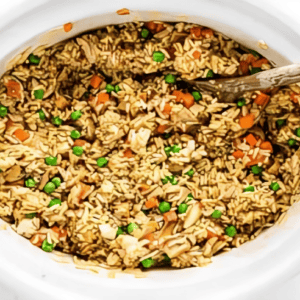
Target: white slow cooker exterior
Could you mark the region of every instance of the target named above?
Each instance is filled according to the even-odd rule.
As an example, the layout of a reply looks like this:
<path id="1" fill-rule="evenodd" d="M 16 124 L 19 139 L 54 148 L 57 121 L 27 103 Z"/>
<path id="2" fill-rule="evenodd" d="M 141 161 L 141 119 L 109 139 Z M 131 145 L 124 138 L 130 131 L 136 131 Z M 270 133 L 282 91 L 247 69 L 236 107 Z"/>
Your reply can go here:
<path id="1" fill-rule="evenodd" d="M 161 299 L 255 299 L 264 291 L 284 282 L 300 271 L 300 241 L 298 237 L 300 233 L 300 204 L 296 204 L 289 211 L 286 219 L 282 224 L 275 226 L 261 234 L 256 240 L 230 252 L 216 257 L 213 263 L 204 268 L 194 268 L 181 270 L 149 271 L 146 278 L 136 279 L 129 275 L 114 279 L 107 278 L 104 271 L 102 275 L 95 275 L 88 271 L 79 270 L 72 264 L 59 264 L 53 260 L 53 254 L 48 254 L 31 245 L 29 241 L 19 236 L 10 229 L 0 231 L 0 282 L 12 290 L 15 296 L 23 300 L 29 299 L 34 300 L 83 299 L 87 300 L 102 299 L 130 299 L 134 300 Z M 4 72 L 7 62 L 18 53 L 29 47 L 35 47 L 41 44 L 52 43 L 71 37 L 86 30 L 109 24 L 140 20 L 157 20 L 194 22 L 211 27 L 262 53 L 277 66 L 300 61 L 300 30 L 299 25 L 291 20 L 284 21 L 283 14 L 271 7 L 264 1 L 257 1 L 259 7 L 240 0 L 217 1 L 213 0 L 199 0 L 171 1 L 153 0 L 145 2 L 138 0 L 109 1 L 89 0 L 41 0 L 37 1 L 17 0 L 18 6 L 0 15 L 0 74 Z M 124 6 L 132 11 L 130 15 L 120 16 L 114 12 Z M 62 23 L 74 22 L 73 30 L 66 34 L 62 29 Z M 258 40 L 263 40 L 270 46 L 266 51 L 258 48 Z"/>

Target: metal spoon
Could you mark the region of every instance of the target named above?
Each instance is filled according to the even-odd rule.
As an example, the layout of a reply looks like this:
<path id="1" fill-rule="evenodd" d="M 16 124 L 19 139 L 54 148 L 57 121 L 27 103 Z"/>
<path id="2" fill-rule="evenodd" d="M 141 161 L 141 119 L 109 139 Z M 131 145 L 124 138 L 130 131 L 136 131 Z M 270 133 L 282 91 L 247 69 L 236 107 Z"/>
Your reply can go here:
<path id="1" fill-rule="evenodd" d="M 294 64 L 292 65 L 271 69 L 248 76 L 241 77 L 235 78 L 227 78 L 212 80 L 199 80 L 201 79 L 192 80 L 182 79 L 186 82 L 197 87 L 200 90 L 216 94 L 220 100 L 220 102 L 229 103 L 233 102 L 245 92 L 250 91 L 258 90 L 262 90 L 270 88 L 288 85 L 294 83 L 300 82 L 300 64 Z"/>

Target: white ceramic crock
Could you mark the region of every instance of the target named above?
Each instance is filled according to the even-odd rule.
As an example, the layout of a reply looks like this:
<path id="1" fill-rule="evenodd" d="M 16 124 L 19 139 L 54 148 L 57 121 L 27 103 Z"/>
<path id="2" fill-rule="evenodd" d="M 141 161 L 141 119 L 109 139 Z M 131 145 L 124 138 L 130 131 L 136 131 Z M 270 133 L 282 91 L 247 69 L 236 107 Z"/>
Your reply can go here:
<path id="1" fill-rule="evenodd" d="M 91 299 L 123 299 L 142 300 L 152 299 L 257 299 L 262 291 L 269 289 L 289 279 L 300 271 L 300 223 L 298 219 L 300 212 L 300 205 L 293 205 L 283 223 L 264 232 L 256 240 L 230 252 L 216 257 L 208 267 L 180 270 L 147 272 L 147 278 L 138 279 L 128 276 L 111 280 L 104 276 L 95 275 L 88 271 L 78 270 L 71 264 L 57 264 L 52 256 L 31 245 L 29 241 L 19 236 L 11 230 L 0 231 L 0 281 L 18 297 L 23 300 Z M 29 47 L 35 47 L 41 44 L 51 44 L 78 34 L 84 31 L 108 24 L 142 20 L 182 21 L 199 23 L 220 31 L 247 46 L 260 52 L 278 66 L 300 61 L 300 28 L 290 20 L 284 23 L 282 14 L 263 2 L 257 1 L 258 6 L 239 0 L 218 1 L 208 0 L 163 1 L 159 0 L 144 1 L 138 0 L 109 1 L 95 0 L 42 0 L 38 1 L 26 0 L 19 0 L 17 6 L 0 15 L 0 74 L 4 72 L 7 62 L 19 52 Z M 74 26 L 72 32 L 66 33 L 62 30 L 62 23 L 73 22 Z M 123 7 L 130 9 L 130 15 L 120 16 L 114 12 Z M 266 51 L 258 48 L 258 40 L 264 40 L 269 47 Z"/>

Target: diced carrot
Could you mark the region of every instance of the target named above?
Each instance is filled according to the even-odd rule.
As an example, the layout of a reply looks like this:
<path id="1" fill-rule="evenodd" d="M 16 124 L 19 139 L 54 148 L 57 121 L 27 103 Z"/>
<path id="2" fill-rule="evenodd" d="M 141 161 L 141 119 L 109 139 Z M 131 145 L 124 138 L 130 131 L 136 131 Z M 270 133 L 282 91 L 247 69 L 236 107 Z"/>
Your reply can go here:
<path id="1" fill-rule="evenodd" d="M 97 75 L 93 75 L 91 79 L 90 84 L 92 87 L 96 89 L 96 87 L 97 89 L 103 80 L 102 79 L 102 78 Z"/>
<path id="2" fill-rule="evenodd" d="M 86 141 L 84 140 L 79 139 L 75 140 L 75 141 L 73 145 L 74 146 L 78 146 L 83 147 L 85 145 Z"/>
<path id="3" fill-rule="evenodd" d="M 260 148 L 264 150 L 270 150 L 271 154 L 273 152 L 273 148 L 271 143 L 269 141 L 265 141 L 261 143 Z"/>
<path id="4" fill-rule="evenodd" d="M 141 93 L 140 96 L 141 99 L 145 101 L 147 100 L 147 94 L 145 93 Z"/>
<path id="5" fill-rule="evenodd" d="M 7 123 L 6 121 L 6 130 L 7 130 L 13 126 L 14 124 L 14 123 L 11 119 L 8 119 Z"/>
<path id="6" fill-rule="evenodd" d="M 148 22 L 146 22 L 145 24 L 145 28 L 146 26 L 153 34 L 157 32 L 156 31 L 157 24 L 152 21 Z"/>
<path id="7" fill-rule="evenodd" d="M 18 139 L 22 142 L 23 142 L 29 138 L 30 137 L 29 133 L 25 132 L 24 130 L 19 128 L 20 129 L 18 129 L 13 133 L 16 137 Z"/>
<path id="8" fill-rule="evenodd" d="M 166 103 L 162 112 L 167 115 L 171 115 L 170 114 L 172 110 L 172 108 L 170 104 L 168 103 Z"/>
<path id="9" fill-rule="evenodd" d="M 158 207 L 158 199 L 155 197 L 148 199 L 145 203 L 146 208 L 148 208 L 149 209 Z"/>
<path id="10" fill-rule="evenodd" d="M 244 129 L 246 129 L 250 128 L 254 125 L 254 121 L 255 117 L 254 115 L 250 113 L 251 114 L 245 115 L 247 116 L 240 117 L 239 122 L 240 126 Z"/>
<path id="11" fill-rule="evenodd" d="M 117 11 L 118 16 L 119 15 L 126 15 L 130 13 L 128 9 L 124 8 Z"/>
<path id="12" fill-rule="evenodd" d="M 250 166 L 257 165 L 259 163 L 263 163 L 266 157 L 260 154 L 258 154 L 254 159 L 252 155 L 248 155 L 248 156 L 250 159 L 250 160 L 246 165 L 246 166 Z"/>
<path id="13" fill-rule="evenodd" d="M 183 97 L 184 93 L 178 90 L 174 90 L 172 93 L 173 96 L 177 96 L 176 97 L 175 101 L 177 102 L 181 102 L 181 101 Z"/>
<path id="14" fill-rule="evenodd" d="M 64 31 L 66 32 L 70 32 L 72 30 L 73 26 L 73 24 L 71 23 L 67 23 L 65 24 L 64 25 Z"/>
<path id="15" fill-rule="evenodd" d="M 163 214 L 164 221 L 165 220 L 167 222 L 177 221 L 177 215 L 175 211 L 170 211 Z"/>
<path id="16" fill-rule="evenodd" d="M 194 53 L 192 54 L 195 59 L 199 59 L 201 55 L 201 53 L 200 52 L 196 50 L 197 51 L 192 52 Z"/>
<path id="17" fill-rule="evenodd" d="M 256 145 L 257 141 L 257 140 L 254 136 L 254 135 L 250 133 L 246 138 L 245 137 L 247 143 L 251 146 L 252 146 L 252 147 Z"/>
<path id="18" fill-rule="evenodd" d="M 30 242 L 34 245 L 38 247 L 41 247 L 43 242 L 46 238 L 46 234 L 40 234 L 38 233 L 34 235 L 30 240 Z"/>
<path id="19" fill-rule="evenodd" d="M 57 226 L 53 226 L 51 229 L 60 236 L 59 237 L 59 238 L 62 237 L 62 238 L 67 236 L 67 230 L 58 228 Z"/>
<path id="20" fill-rule="evenodd" d="M 149 185 L 145 184 L 141 184 L 138 189 L 143 192 L 144 191 L 148 190 L 150 187 Z"/>
<path id="21" fill-rule="evenodd" d="M 236 159 L 243 158 L 245 154 L 244 155 L 243 151 L 239 150 L 237 150 L 232 154 L 235 158 Z"/>
<path id="22" fill-rule="evenodd" d="M 60 232 L 60 237 L 64 238 L 65 237 L 67 236 L 67 230 L 65 229 L 61 229 Z"/>
<path id="23" fill-rule="evenodd" d="M 165 25 L 161 23 L 158 23 L 156 27 L 156 33 L 157 33 L 164 30 L 165 29 Z"/>
<path id="24" fill-rule="evenodd" d="M 202 29 L 201 34 L 204 38 L 209 38 L 213 36 L 213 30 L 208 28 L 204 29 Z"/>
<path id="25" fill-rule="evenodd" d="M 218 235 L 208 230 L 207 231 L 207 239 L 211 239 L 211 238 L 216 237 L 219 239 L 217 240 L 224 241 L 225 239 L 222 235 Z"/>
<path id="26" fill-rule="evenodd" d="M 100 93 L 99 95 L 98 93 L 98 98 L 97 105 L 103 104 L 107 102 L 108 100 L 109 102 L 109 94 L 105 93 Z"/>
<path id="27" fill-rule="evenodd" d="M 267 64 L 269 63 L 267 59 L 266 58 L 262 58 L 256 61 L 252 62 L 252 67 L 259 68 L 261 68 L 263 64 Z"/>
<path id="28" fill-rule="evenodd" d="M 167 125 L 159 125 L 157 128 L 157 132 L 161 134 L 163 134 L 168 127 Z"/>
<path id="29" fill-rule="evenodd" d="M 133 153 L 131 149 L 127 148 L 124 152 L 123 154 L 125 156 L 123 157 L 130 158 L 134 157 Z"/>
<path id="30" fill-rule="evenodd" d="M 249 63 L 245 61 L 241 61 L 239 67 L 239 68 L 243 75 L 245 75 L 249 74 Z"/>
<path id="31" fill-rule="evenodd" d="M 154 234 L 153 233 L 149 233 L 147 234 L 142 238 L 147 239 L 152 242 L 153 240 L 154 242 Z"/>
<path id="32" fill-rule="evenodd" d="M 90 186 L 85 184 L 81 182 L 80 183 L 81 189 L 78 196 L 79 200 L 82 200 L 85 194 L 89 191 L 90 187 Z"/>
<path id="33" fill-rule="evenodd" d="M 7 89 L 7 96 L 14 98 L 16 98 L 20 99 L 21 97 L 21 87 L 19 83 L 15 81 L 11 80 L 9 80 L 5 85 Z"/>
<path id="34" fill-rule="evenodd" d="M 186 93 L 184 94 L 183 95 L 183 104 L 186 108 L 190 109 L 189 108 L 194 105 L 194 98 L 190 93 Z"/>
<path id="35" fill-rule="evenodd" d="M 191 28 L 190 29 L 190 34 L 197 38 L 201 37 L 201 28 L 199 27 L 193 27 Z"/>
<path id="36" fill-rule="evenodd" d="M 62 96 L 59 96 L 58 99 L 55 100 L 55 104 L 58 108 L 62 110 L 66 108 L 70 103 L 67 99 L 66 101 L 66 98 Z"/>
<path id="37" fill-rule="evenodd" d="M 293 92 L 290 96 L 291 100 L 296 104 L 299 103 L 300 95 L 300 94 L 297 94 Z"/>
<path id="38" fill-rule="evenodd" d="M 256 59 L 253 54 L 248 54 L 246 61 L 248 64 L 253 64 L 256 60 Z"/>
<path id="39" fill-rule="evenodd" d="M 255 103 L 258 105 L 262 105 L 261 106 L 265 105 L 269 102 L 270 96 L 266 95 L 268 94 L 261 93 L 259 94 L 258 94 L 254 102 Z"/>
<path id="40" fill-rule="evenodd" d="M 210 239 L 214 237 L 218 237 L 218 235 L 208 230 L 207 231 L 207 239 Z"/>

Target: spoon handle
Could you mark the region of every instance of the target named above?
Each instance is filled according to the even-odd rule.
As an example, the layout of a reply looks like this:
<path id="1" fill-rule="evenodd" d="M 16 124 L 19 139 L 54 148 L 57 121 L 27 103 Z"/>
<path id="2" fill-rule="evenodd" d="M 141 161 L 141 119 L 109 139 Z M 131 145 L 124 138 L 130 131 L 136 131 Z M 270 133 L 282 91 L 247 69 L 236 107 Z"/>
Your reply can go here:
<path id="1" fill-rule="evenodd" d="M 300 64 L 294 64 L 282 67 L 275 68 L 254 74 L 253 75 L 235 78 L 226 78 L 214 80 L 205 81 L 197 80 L 189 80 L 188 82 L 198 87 L 199 88 L 213 93 L 231 95 L 233 97 L 225 97 L 227 102 L 232 102 L 234 98 L 233 95 L 238 95 L 243 93 L 247 91 L 262 90 L 267 89 L 273 87 L 277 87 L 287 85 L 294 83 L 300 82 Z"/>
<path id="2" fill-rule="evenodd" d="M 223 87 L 226 92 L 243 92 L 257 90 L 261 90 L 273 87 L 278 87 L 300 82 L 300 64 L 295 64 L 287 66 L 272 69 L 257 73 L 253 75 L 249 76 L 232 79 L 227 80 L 222 83 Z"/>

